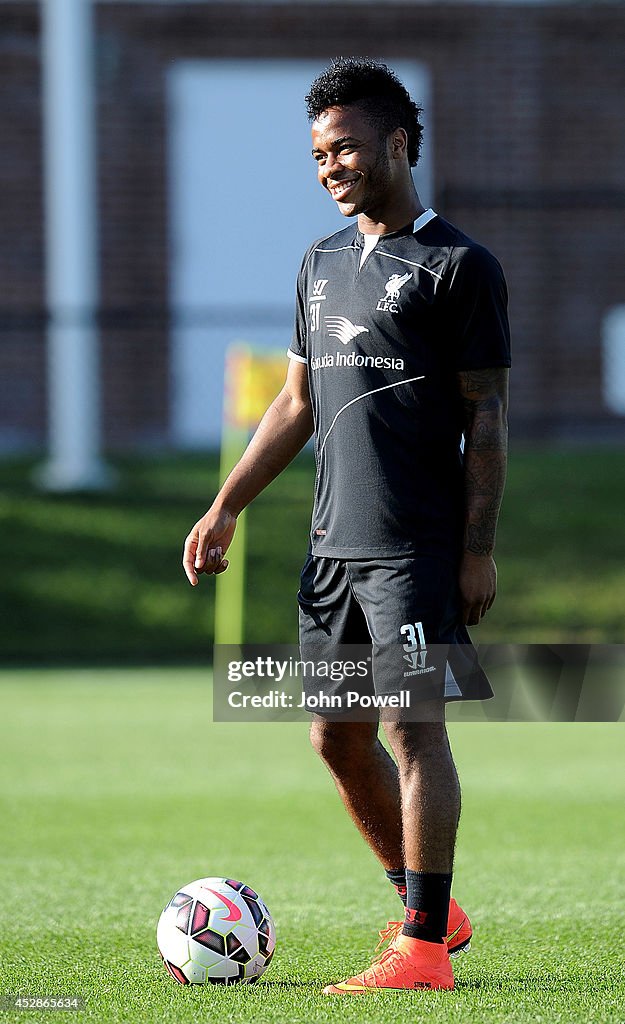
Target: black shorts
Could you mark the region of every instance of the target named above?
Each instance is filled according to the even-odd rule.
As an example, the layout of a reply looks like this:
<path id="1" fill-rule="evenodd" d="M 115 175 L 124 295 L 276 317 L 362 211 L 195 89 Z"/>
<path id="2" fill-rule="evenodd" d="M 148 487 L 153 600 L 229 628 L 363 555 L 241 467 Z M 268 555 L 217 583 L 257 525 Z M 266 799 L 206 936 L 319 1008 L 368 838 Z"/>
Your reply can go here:
<path id="1" fill-rule="evenodd" d="M 309 555 L 302 570 L 298 596 L 299 612 L 300 657 L 304 663 L 355 661 L 368 654 L 372 672 L 341 675 L 337 670 L 325 679 L 316 671 L 304 674 L 303 687 L 308 709 L 319 713 L 353 711 L 372 706 L 371 699 L 409 691 L 411 708 L 419 701 L 485 699 L 494 694 L 480 665 L 466 628 L 460 621 L 460 603 L 456 567 L 443 559 L 423 556 L 363 560 L 340 560 Z M 318 706 L 319 693 L 336 698 L 331 707 Z M 346 694 L 358 692 L 365 699 L 346 706 Z"/>

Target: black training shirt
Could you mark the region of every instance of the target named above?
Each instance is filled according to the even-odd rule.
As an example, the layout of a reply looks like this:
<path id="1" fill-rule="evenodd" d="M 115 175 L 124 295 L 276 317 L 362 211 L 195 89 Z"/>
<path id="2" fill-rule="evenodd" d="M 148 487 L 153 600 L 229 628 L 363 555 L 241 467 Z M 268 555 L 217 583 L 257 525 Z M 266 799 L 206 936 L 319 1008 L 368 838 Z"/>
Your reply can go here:
<path id="1" fill-rule="evenodd" d="M 314 418 L 317 474 L 311 534 L 312 552 L 319 556 L 356 559 L 427 554 L 456 558 L 464 530 L 461 446 L 463 415 L 456 377 L 457 371 L 510 366 L 510 351 L 506 284 L 500 264 L 490 252 L 430 210 L 401 230 L 381 236 L 360 267 L 365 237 L 354 224 L 316 243 L 307 251 L 298 278 L 295 332 L 288 356 L 306 362 Z"/>

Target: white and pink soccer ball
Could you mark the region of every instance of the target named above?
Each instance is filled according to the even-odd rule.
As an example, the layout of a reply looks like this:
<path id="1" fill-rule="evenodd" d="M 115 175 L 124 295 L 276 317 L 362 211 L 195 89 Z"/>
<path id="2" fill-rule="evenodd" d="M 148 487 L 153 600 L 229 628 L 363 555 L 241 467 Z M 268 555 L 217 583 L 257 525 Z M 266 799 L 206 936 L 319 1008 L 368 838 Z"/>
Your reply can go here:
<path id="1" fill-rule="evenodd" d="M 270 912 L 259 895 L 244 883 L 231 879 L 209 877 L 196 880 L 178 890 L 162 912 L 157 926 L 157 944 L 167 970 L 180 984 L 189 984 L 255 982 L 264 973 L 272 958 L 276 941 L 275 928 Z"/>

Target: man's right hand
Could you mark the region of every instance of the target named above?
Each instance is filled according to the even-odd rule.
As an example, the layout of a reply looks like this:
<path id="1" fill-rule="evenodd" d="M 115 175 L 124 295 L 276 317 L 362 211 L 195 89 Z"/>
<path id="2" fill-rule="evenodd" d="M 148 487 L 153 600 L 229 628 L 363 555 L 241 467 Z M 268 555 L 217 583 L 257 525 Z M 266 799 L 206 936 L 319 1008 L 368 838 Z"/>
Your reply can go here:
<path id="1" fill-rule="evenodd" d="M 229 564 L 224 555 L 232 541 L 236 526 L 236 516 L 224 509 L 218 509 L 213 506 L 207 512 L 195 525 L 187 537 L 184 545 L 183 566 L 187 577 L 192 586 L 196 586 L 199 581 L 198 577 L 202 573 L 209 574 L 218 574 L 226 570 Z"/>
<path id="2" fill-rule="evenodd" d="M 313 431 L 313 419 L 308 384 L 308 368 L 304 363 L 288 359 L 289 364 L 285 384 L 265 413 L 247 449 L 231 473 L 210 509 L 194 526 L 185 542 L 183 564 L 186 575 L 192 586 L 197 586 L 199 574 L 219 574 L 227 569 L 229 562 L 223 557 L 232 541 L 236 526 L 236 515 L 225 506 L 238 512 L 247 507 L 255 498 L 291 461 L 311 436 Z"/>

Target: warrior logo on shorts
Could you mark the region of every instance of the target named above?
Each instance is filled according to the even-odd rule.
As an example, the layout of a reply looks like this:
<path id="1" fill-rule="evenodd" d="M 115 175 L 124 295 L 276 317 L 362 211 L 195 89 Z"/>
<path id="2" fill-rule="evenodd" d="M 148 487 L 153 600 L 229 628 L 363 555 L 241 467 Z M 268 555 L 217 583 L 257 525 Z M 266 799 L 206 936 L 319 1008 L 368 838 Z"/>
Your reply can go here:
<path id="1" fill-rule="evenodd" d="M 403 624 L 399 629 L 400 635 L 405 636 L 408 642 L 402 645 L 403 649 L 406 653 L 403 657 L 410 665 L 411 671 L 403 674 L 406 675 L 412 675 L 421 674 L 433 670 L 434 666 L 426 669 L 427 649 L 422 622 Z"/>

